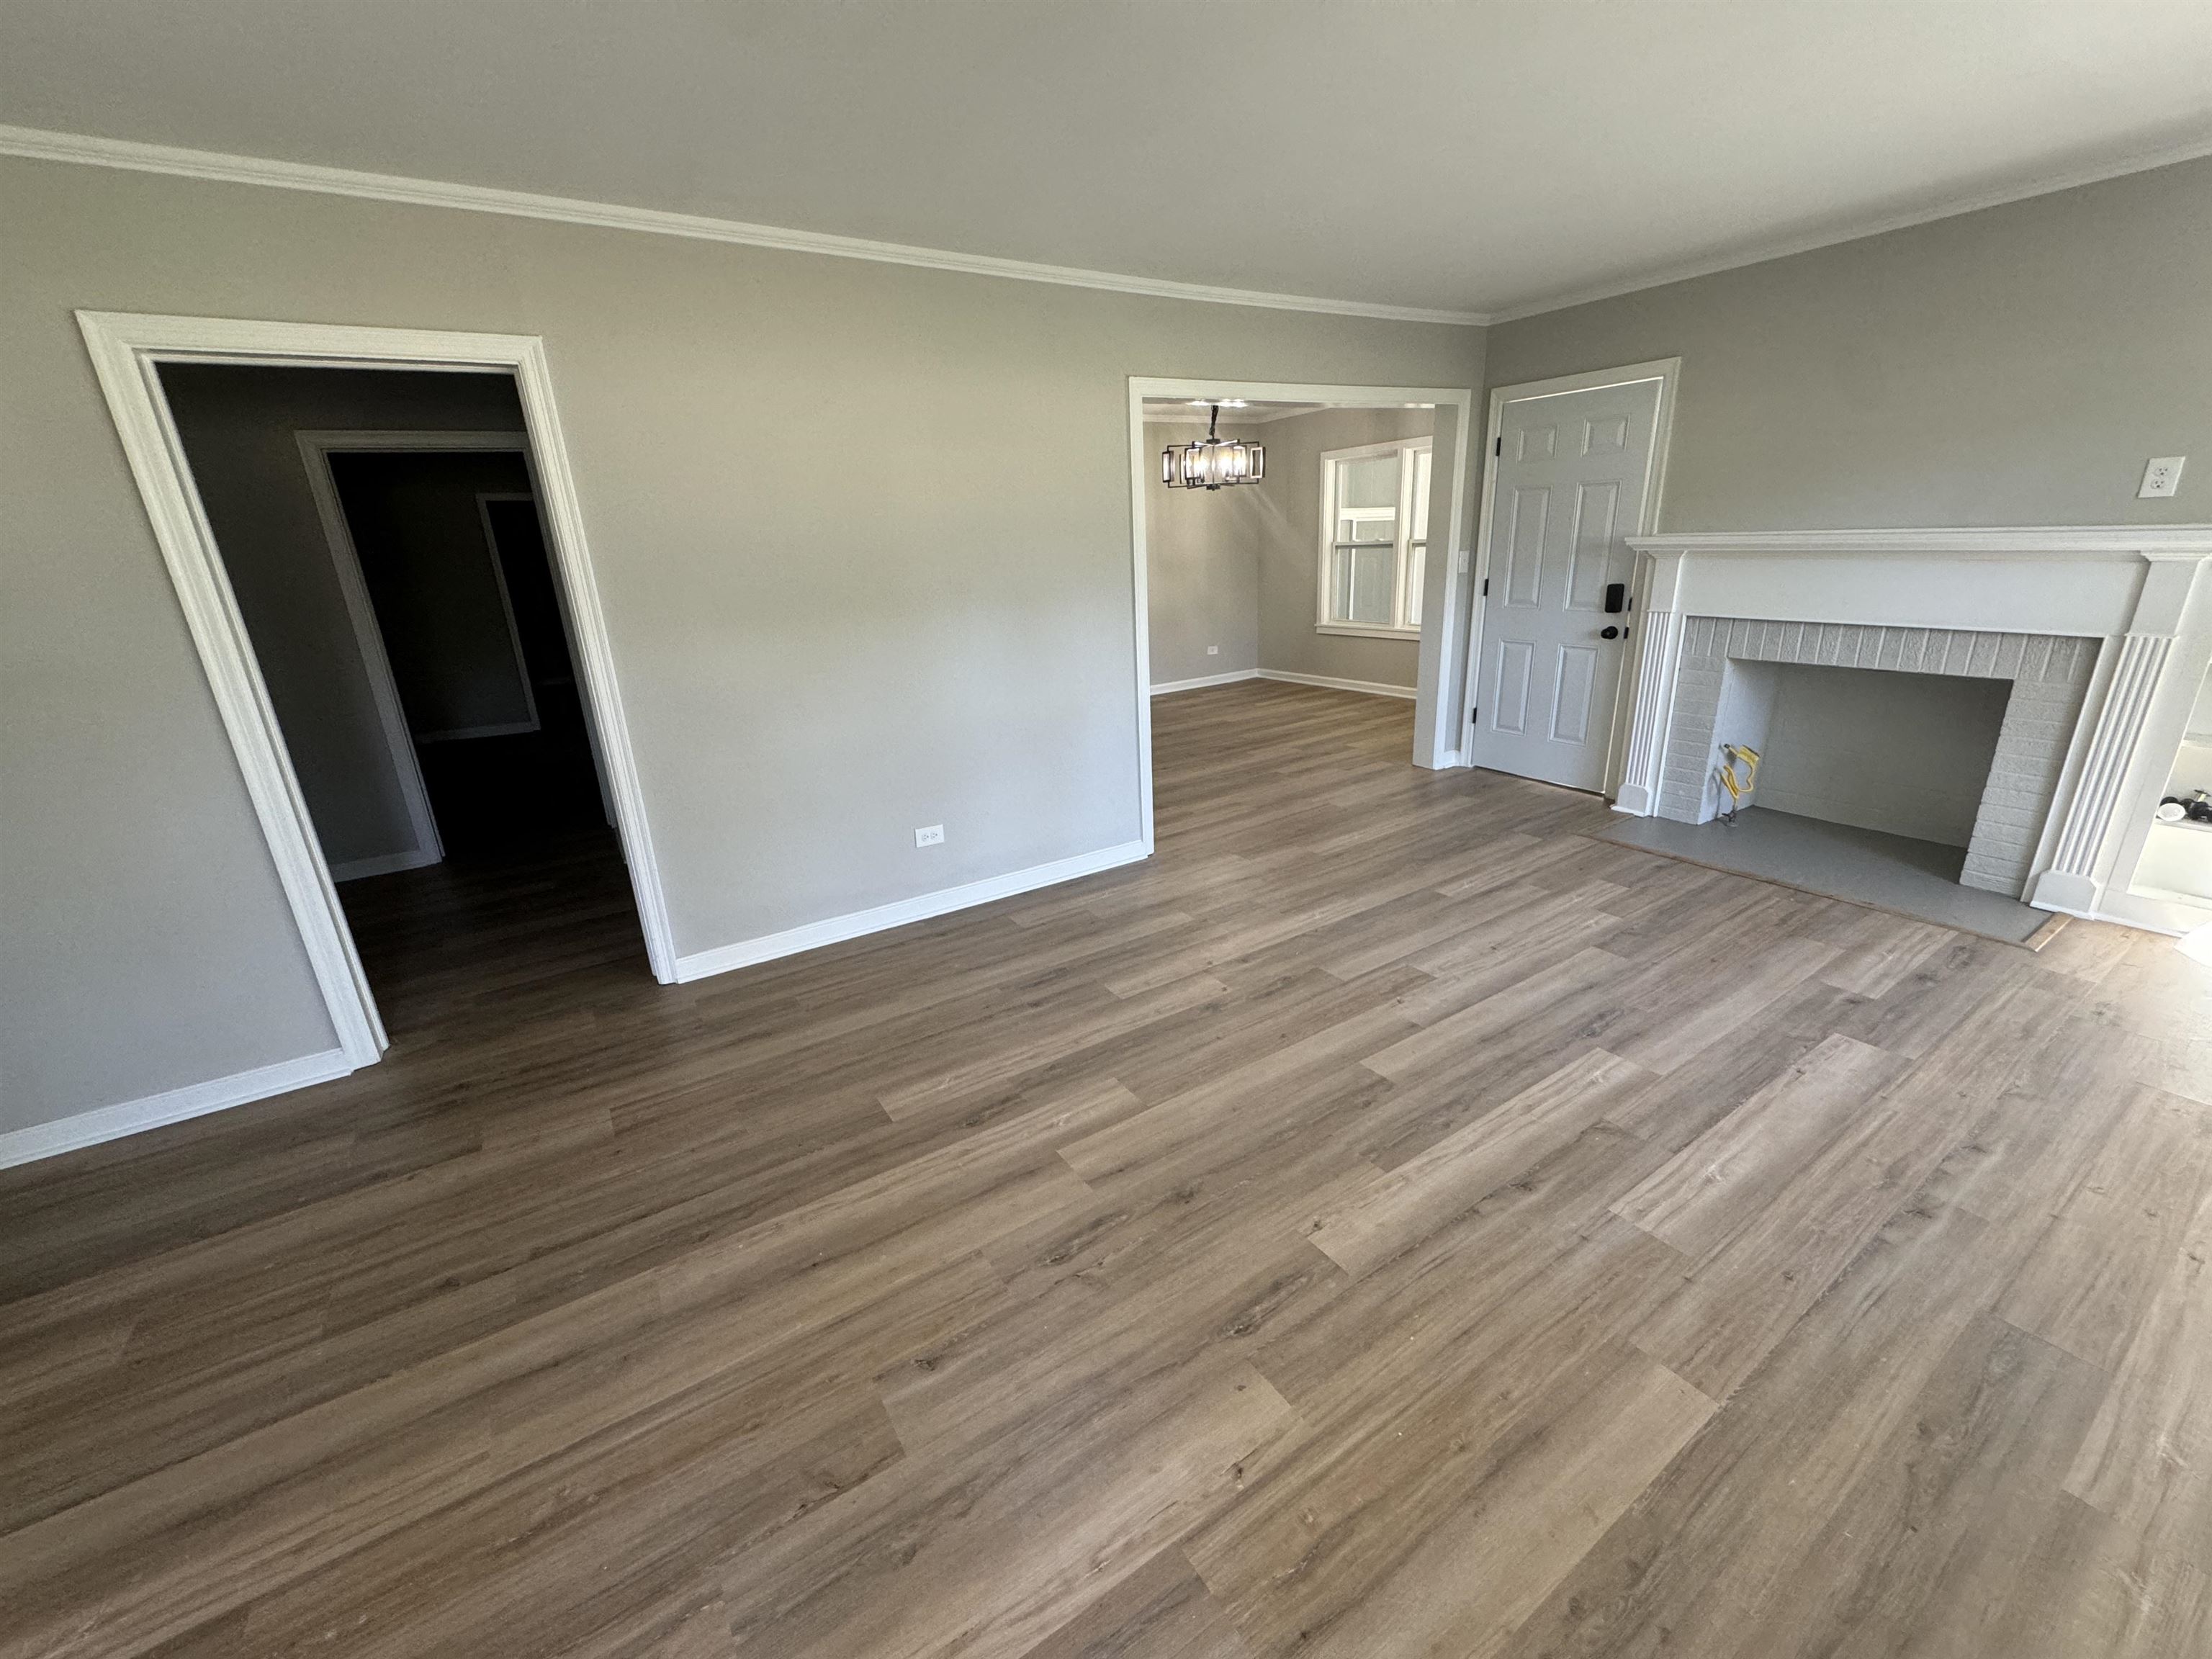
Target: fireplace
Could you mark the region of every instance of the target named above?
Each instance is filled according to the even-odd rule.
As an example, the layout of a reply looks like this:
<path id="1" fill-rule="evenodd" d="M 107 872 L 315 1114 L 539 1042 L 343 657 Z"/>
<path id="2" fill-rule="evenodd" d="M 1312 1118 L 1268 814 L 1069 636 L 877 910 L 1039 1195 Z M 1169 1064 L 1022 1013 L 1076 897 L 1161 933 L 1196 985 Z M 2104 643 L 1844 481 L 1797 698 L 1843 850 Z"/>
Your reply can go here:
<path id="1" fill-rule="evenodd" d="M 1923 839 L 1949 842 L 1944 825 L 1964 816 L 1962 884 L 2019 897 L 2051 806 L 2100 641 L 2087 638 L 1691 617 L 1683 629 L 1658 815 L 1681 822 L 1705 823 L 1723 805 L 1716 780 L 1722 744 L 1747 744 L 1764 756 L 1757 800 L 1768 807 Z M 1885 718 L 1880 729 L 1862 732 L 1845 775 L 1828 777 L 1788 747 L 1790 725 L 1818 732 L 1820 690 L 1831 689 Z M 1863 676 L 1883 676 L 1889 683 L 1861 690 L 1851 683 Z M 1829 732 L 1832 748 L 1844 748 L 1844 734 Z"/>
<path id="2" fill-rule="evenodd" d="M 1698 824 L 1723 805 L 1716 778 L 1723 744 L 1762 750 L 1761 805 L 1840 823 L 1964 846 L 1960 882 L 2049 909 L 2102 915 L 2128 884 L 2118 865 L 2136 817 L 2153 811 L 2170 753 L 2212 647 L 2212 526 L 1736 533 L 1639 538 L 1633 660 L 1615 775 L 1617 811 Z M 1863 712 L 1826 720 L 1817 711 L 1840 700 Z M 1863 787 L 1886 759 L 1895 763 L 1882 790 Z"/>

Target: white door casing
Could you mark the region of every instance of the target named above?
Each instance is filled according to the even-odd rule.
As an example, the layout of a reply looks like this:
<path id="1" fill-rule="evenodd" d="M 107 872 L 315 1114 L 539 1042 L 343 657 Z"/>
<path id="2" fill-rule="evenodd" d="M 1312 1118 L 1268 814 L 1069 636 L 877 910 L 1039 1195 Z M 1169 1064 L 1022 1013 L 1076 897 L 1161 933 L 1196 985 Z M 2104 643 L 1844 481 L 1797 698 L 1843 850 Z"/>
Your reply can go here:
<path id="1" fill-rule="evenodd" d="M 1656 506 L 1656 462 L 1663 452 L 1663 414 L 1671 375 L 1640 368 L 1570 389 L 1508 388 L 1494 405 L 1492 473 L 1485 551 L 1480 657 L 1470 689 L 1469 764 L 1594 792 L 1606 788 L 1621 678 L 1635 620 L 1632 611 L 1606 611 L 1607 587 L 1617 583 L 1625 605 L 1635 563 L 1626 538 L 1647 532 Z"/>
<path id="2" fill-rule="evenodd" d="M 557 586 L 566 598 L 589 708 L 611 775 L 621 836 L 648 958 L 658 980 L 674 982 L 677 955 L 603 612 L 555 404 L 543 341 L 534 337 L 80 311 L 76 317 L 217 707 L 348 1067 L 374 1064 L 386 1046 L 386 1036 L 234 598 L 212 530 L 201 507 L 157 375 L 159 363 L 173 361 L 509 371 L 514 378 Z"/>

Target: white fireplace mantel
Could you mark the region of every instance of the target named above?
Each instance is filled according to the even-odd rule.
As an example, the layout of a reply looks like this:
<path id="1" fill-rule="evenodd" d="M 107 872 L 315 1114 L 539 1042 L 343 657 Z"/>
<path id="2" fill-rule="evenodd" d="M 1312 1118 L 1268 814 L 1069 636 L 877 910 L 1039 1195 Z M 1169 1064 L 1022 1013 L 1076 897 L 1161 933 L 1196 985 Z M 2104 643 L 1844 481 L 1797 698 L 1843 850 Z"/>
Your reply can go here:
<path id="1" fill-rule="evenodd" d="M 1976 557 L 2039 557 L 2057 556 L 2205 558 L 2212 556 L 2212 525 L 2036 526 L 1685 532 L 1631 538 L 1628 544 L 1639 552 L 1717 556 L 1784 553 L 1879 555 L 1945 554 Z"/>
<path id="2" fill-rule="evenodd" d="M 1618 811 L 1647 816 L 1657 808 L 1686 619 L 1692 616 L 1892 629 L 2098 638 L 2098 659 L 2038 850 L 2026 896 L 2039 907 L 2084 915 L 2107 915 L 2108 890 L 2124 890 L 2147 820 L 2212 650 L 2212 525 L 1741 532 L 1653 535 L 1628 540 L 1638 558 L 1631 712 L 1614 801 Z"/>

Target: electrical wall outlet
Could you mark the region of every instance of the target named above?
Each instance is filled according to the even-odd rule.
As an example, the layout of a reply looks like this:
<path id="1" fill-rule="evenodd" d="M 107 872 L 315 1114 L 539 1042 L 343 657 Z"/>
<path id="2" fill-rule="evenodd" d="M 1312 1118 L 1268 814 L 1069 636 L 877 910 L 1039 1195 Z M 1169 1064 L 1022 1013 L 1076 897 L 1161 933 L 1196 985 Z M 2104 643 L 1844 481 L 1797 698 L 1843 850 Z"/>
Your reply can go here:
<path id="1" fill-rule="evenodd" d="M 916 848 L 921 848 L 943 844 L 945 838 L 945 830 L 942 824 L 918 827 L 915 830 L 915 841 Z"/>
<path id="2" fill-rule="evenodd" d="M 1219 647 L 1216 645 L 1209 645 L 1206 648 L 1206 655 L 1214 656 L 1219 654 Z"/>
<path id="3" fill-rule="evenodd" d="M 2152 459 L 2148 461 L 2138 493 L 2138 499 L 2172 497 L 2177 494 L 2179 481 L 2186 459 L 2185 455 Z"/>

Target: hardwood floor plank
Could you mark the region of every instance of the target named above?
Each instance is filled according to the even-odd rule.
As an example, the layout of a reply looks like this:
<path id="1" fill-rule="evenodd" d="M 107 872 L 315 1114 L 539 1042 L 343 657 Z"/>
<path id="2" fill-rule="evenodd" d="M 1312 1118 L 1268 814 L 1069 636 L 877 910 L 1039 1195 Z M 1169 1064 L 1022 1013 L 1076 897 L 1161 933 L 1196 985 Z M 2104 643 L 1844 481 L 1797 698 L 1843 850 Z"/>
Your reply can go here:
<path id="1" fill-rule="evenodd" d="M 1470 1209 L 1491 1193 L 1577 1138 L 1651 1075 L 1644 1067 L 1595 1048 L 1387 1174 L 1378 1174 L 1347 1201 L 1332 1209 L 1308 1235 L 1312 1243 L 1346 1271 L 1358 1276 Z"/>
<path id="2" fill-rule="evenodd" d="M 1411 709 L 1390 700 L 1256 682 L 1156 703 L 1158 855 L 1135 866 L 680 988 L 652 982 L 611 836 L 348 884 L 343 895 L 394 1043 L 385 1060 L 340 1081 L 0 1174 L 0 1656 L 688 1659 L 975 1654 L 1047 1659 L 1243 1659 L 1301 1652 L 1737 1659 L 1790 1654 L 2195 1659 L 2212 1644 L 2212 1397 L 2203 1382 L 2212 1188 L 2212 975 L 2154 937 L 2075 921 L 2039 955 L 1613 845 L 1602 801 L 1499 775 L 1410 766 Z"/>
<path id="3" fill-rule="evenodd" d="M 1715 1408 L 1713 1402 L 1656 1364 L 1630 1353 L 1555 1421 L 1516 1440 L 1470 1480 L 1455 1511 L 1423 1533 L 1419 1546 L 1370 1591 L 1327 1626 L 1308 1625 L 1272 1650 L 1355 1659 L 1383 1653 L 1444 1653 L 1488 1659 L 1701 1426 Z"/>
<path id="4" fill-rule="evenodd" d="M 2024 1533 L 2048 1507 L 2104 1387 L 2102 1374 L 2069 1355 L 1986 1315 L 1969 1324 L 1939 1361 L 1887 1444 L 1877 1449 L 1733 1652 L 1737 1659 L 1771 1659 L 1817 1654 L 1862 1659 L 1911 1650 L 1918 1631 L 1955 1601 L 1969 1609 L 1989 1607 L 1992 1578 L 2033 1543 Z"/>
<path id="5" fill-rule="evenodd" d="M 1216 1601 L 1179 1549 L 1167 1548 L 1033 1650 L 1024 1659 L 1250 1659 L 1250 1653 L 1227 1611 Z"/>
<path id="6" fill-rule="evenodd" d="M 1809 1161 L 1863 1116 L 1867 1102 L 1903 1069 L 1899 1058 L 1845 1036 L 1833 1035 L 1698 1139 L 1614 1206 L 1615 1212 L 1696 1260 L 1702 1261 L 1771 1206 Z"/>
<path id="7" fill-rule="evenodd" d="M 2118 1367 L 2138 1326 L 2171 1278 L 2173 1258 L 2183 1250 L 2198 1210 L 2212 1189 L 2212 1109 L 2141 1088 L 2134 1092 L 2087 1175 L 2059 1210 L 2002 1304 L 2005 1318 L 2108 1371 Z"/>
<path id="8" fill-rule="evenodd" d="M 2063 1484 L 2066 1491 L 2115 1522 L 2141 1548 L 2212 1566 L 2212 1194 L 2208 1194 L 2168 1258 L 2112 1375 L 2109 1390 Z"/>

